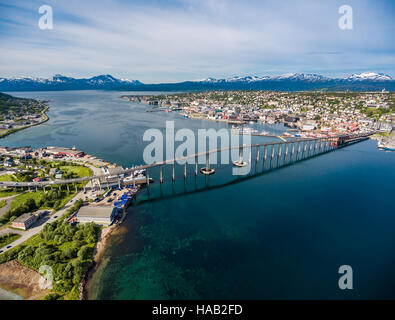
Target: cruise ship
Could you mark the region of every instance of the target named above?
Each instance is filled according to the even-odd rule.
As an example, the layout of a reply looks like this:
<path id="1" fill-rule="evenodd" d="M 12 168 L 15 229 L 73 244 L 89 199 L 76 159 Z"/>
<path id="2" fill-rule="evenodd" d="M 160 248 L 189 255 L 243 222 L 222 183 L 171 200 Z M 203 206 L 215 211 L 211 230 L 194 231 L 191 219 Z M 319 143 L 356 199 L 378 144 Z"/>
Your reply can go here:
<path id="1" fill-rule="evenodd" d="M 242 129 L 234 126 L 233 125 L 232 130 L 235 134 L 247 134 L 245 135 L 252 134 L 258 134 L 258 130 L 253 129 L 248 127 Z"/>

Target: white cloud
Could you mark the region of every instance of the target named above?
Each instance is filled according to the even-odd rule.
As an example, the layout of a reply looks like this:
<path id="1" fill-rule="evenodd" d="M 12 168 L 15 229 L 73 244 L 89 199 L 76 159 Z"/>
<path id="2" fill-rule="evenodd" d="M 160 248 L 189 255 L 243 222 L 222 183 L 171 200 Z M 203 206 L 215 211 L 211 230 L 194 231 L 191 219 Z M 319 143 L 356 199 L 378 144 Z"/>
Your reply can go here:
<path id="1" fill-rule="evenodd" d="M 106 72 L 119 77 L 139 79 L 146 82 L 175 81 L 211 76 L 227 76 L 237 74 L 252 74 L 279 73 L 293 71 L 335 73 L 354 68 L 352 72 L 368 67 L 389 73 L 394 71 L 393 57 L 394 50 L 389 30 L 384 27 L 386 20 L 369 25 L 355 18 L 355 29 L 348 33 L 337 28 L 338 13 L 336 1 L 324 4 L 313 1 L 281 1 L 253 1 L 247 2 L 218 0 L 187 0 L 168 2 L 135 1 L 131 2 L 111 1 L 71 1 L 49 1 L 54 11 L 54 30 L 40 31 L 37 26 L 39 2 L 30 1 L 28 9 L 22 1 L 17 1 L 12 4 L 29 10 L 7 9 L 9 22 L 2 22 L 0 31 L 10 31 L 0 33 L 0 40 L 8 44 L 0 52 L 0 69 L 3 76 L 18 75 L 49 76 L 56 73 L 78 76 L 88 76 Z M 376 14 L 372 7 L 363 7 L 372 17 Z M 374 33 L 370 43 L 366 43 L 367 34 Z"/>

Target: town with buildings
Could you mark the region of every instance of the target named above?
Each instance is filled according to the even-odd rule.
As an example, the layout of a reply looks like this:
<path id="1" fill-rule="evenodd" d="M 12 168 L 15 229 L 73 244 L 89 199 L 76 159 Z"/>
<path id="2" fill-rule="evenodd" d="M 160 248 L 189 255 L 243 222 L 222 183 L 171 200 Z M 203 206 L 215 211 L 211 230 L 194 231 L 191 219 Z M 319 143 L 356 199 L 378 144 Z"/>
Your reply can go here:
<path id="1" fill-rule="evenodd" d="M 49 117 L 44 113 L 48 110 L 47 101 L 40 101 L 32 99 L 19 98 L 0 92 L 0 137 L 3 137 L 9 134 L 28 127 L 40 124 L 47 121 Z"/>
<path id="2" fill-rule="evenodd" d="M 282 123 L 286 126 L 295 129 L 286 134 L 304 137 L 315 137 L 325 135 L 333 135 L 381 131 L 385 133 L 391 133 L 395 123 L 395 95 L 386 91 L 380 92 L 359 93 L 355 92 L 286 92 L 264 91 L 212 91 L 208 92 L 196 92 L 155 96 L 145 96 L 127 95 L 120 98 L 151 105 L 149 112 L 162 111 L 166 112 L 179 111 L 185 117 L 195 119 L 202 119 L 225 122 L 237 125 L 252 123 L 272 124 L 277 123 Z"/>

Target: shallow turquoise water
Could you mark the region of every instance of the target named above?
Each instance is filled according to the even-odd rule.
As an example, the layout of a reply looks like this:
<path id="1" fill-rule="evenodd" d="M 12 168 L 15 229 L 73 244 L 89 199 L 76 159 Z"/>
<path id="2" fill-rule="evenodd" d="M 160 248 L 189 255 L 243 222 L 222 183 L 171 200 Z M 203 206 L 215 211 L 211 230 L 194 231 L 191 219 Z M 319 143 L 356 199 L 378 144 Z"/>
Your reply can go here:
<path id="1" fill-rule="evenodd" d="M 14 293 L 7 291 L 1 288 L 0 289 L 0 301 L 3 300 L 23 300 L 23 297 Z"/>
<path id="2" fill-rule="evenodd" d="M 243 299 L 395 298 L 394 248 L 395 244 L 395 204 L 393 200 L 395 183 L 395 153 L 381 152 L 374 141 L 367 141 L 283 168 L 238 181 L 225 169 L 219 169 L 207 182 L 203 177 L 175 183 L 167 182 L 161 189 L 157 183 L 151 186 L 149 195 L 143 192 L 135 206 L 131 208 L 124 226 L 128 231 L 122 238 L 114 237 L 114 244 L 105 252 L 109 260 L 104 272 L 94 280 L 99 284 L 98 290 L 89 295 L 102 299 L 189 299 L 193 298 L 222 299 L 234 298 Z M 146 143 L 142 141 L 142 134 L 148 127 L 164 128 L 166 119 L 176 119 L 176 128 L 228 128 L 226 124 L 182 119 L 178 114 L 144 113 L 146 107 L 117 99 L 123 93 L 111 92 L 46 92 L 18 94 L 23 96 L 54 100 L 49 114 L 51 118 L 47 125 L 28 129 L 3 139 L 1 145 L 44 145 L 75 146 L 97 156 L 127 166 L 142 163 L 142 151 Z M 351 265 L 354 272 L 354 290 L 343 291 L 338 288 L 338 268 L 342 265 Z M 179 169 L 177 175 L 183 175 Z"/>

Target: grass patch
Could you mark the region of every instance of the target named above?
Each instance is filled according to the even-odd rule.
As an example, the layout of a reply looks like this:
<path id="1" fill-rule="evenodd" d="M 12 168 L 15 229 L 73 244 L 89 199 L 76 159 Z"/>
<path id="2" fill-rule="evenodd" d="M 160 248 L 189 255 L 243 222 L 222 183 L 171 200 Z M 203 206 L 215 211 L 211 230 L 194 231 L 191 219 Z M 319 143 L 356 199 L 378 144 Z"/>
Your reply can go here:
<path id="1" fill-rule="evenodd" d="M 4 189 L 0 191 L 0 198 L 10 197 L 11 196 L 16 195 L 22 193 L 13 189 Z"/>
<path id="2" fill-rule="evenodd" d="M 75 174 L 79 177 L 87 177 L 92 175 L 93 173 L 91 169 L 87 167 L 83 166 L 61 166 L 60 169 L 61 171 L 66 172 L 71 172 Z"/>
<path id="3" fill-rule="evenodd" d="M 19 195 L 15 197 L 11 203 L 11 207 L 10 205 L 11 210 L 12 210 L 18 207 L 25 202 L 26 202 L 27 199 L 33 199 L 38 207 L 40 206 L 40 203 L 42 199 L 44 196 L 44 191 L 40 191 L 36 192 L 30 192 Z"/>
<path id="4" fill-rule="evenodd" d="M 5 175 L 1 175 L 0 177 L 0 181 L 17 181 L 17 179 L 14 175 L 6 174 Z"/>
<path id="5" fill-rule="evenodd" d="M 4 208 L 2 207 L 6 206 L 6 204 L 7 204 L 5 200 L 1 200 L 0 203 L 0 208 Z"/>
<path id="6" fill-rule="evenodd" d="M 392 136 L 393 135 L 395 131 L 391 132 L 382 132 L 376 133 L 377 136 L 382 137 L 388 137 L 388 138 Z"/>

